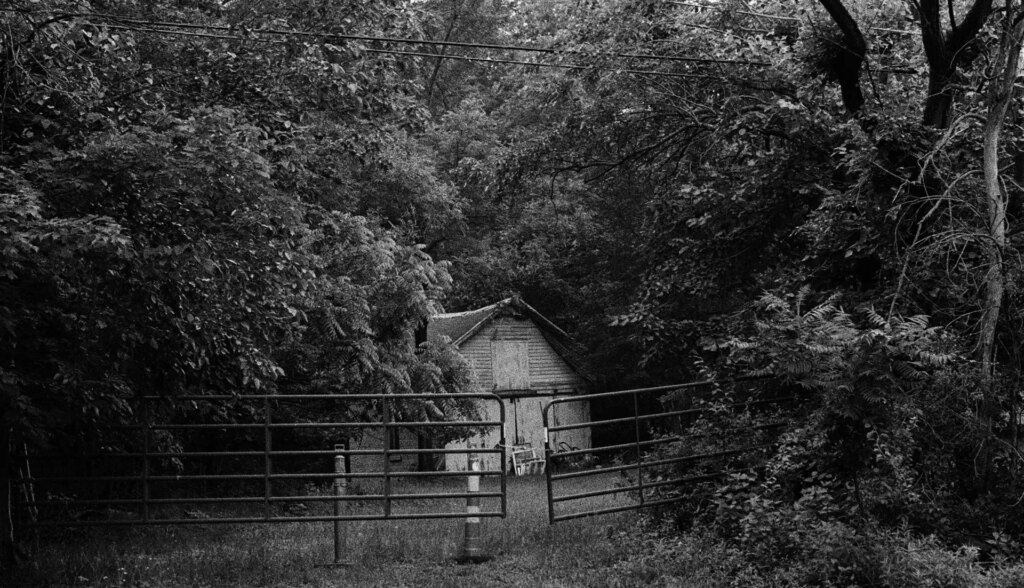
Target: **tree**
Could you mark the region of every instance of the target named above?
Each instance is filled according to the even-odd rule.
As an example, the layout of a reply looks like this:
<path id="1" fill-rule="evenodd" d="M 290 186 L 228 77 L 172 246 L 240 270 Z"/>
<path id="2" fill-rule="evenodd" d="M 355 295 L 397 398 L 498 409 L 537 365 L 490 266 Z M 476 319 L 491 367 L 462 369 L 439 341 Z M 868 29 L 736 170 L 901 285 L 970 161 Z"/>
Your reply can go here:
<path id="1" fill-rule="evenodd" d="M 501 211 L 502 228 L 485 231 L 480 252 L 453 258 L 453 273 L 471 277 L 472 288 L 514 288 L 537 280 L 559 292 L 590 294 L 607 312 L 611 323 L 587 331 L 594 350 L 610 339 L 626 343 L 618 357 L 640 360 L 628 373 L 647 382 L 679 381 L 707 368 L 734 369 L 733 356 L 719 342 L 743 326 L 737 319 L 762 292 L 802 287 L 841 292 L 852 307 L 876 305 L 884 322 L 924 313 L 956 335 L 961 357 L 978 358 L 982 346 L 990 358 L 983 370 L 967 369 L 952 378 L 949 405 L 973 410 L 970 421 L 950 423 L 944 479 L 968 497 L 987 491 L 1006 499 L 1012 492 L 1012 449 L 1000 438 L 1012 434 L 1017 399 L 1012 389 L 1014 341 L 1004 304 L 1017 301 L 1013 279 L 1017 249 L 1000 234 L 1007 205 L 1004 192 L 985 189 L 1008 179 L 1000 163 L 986 176 L 981 162 L 1005 162 L 1010 154 L 978 121 L 990 120 L 990 130 L 1011 123 L 990 109 L 994 76 L 982 65 L 1007 61 L 996 53 L 1000 15 L 986 2 L 952 3 L 936 30 L 929 2 L 909 11 L 902 5 L 826 1 L 794 9 L 769 2 L 700 9 L 684 5 L 624 3 L 577 11 L 567 4 L 538 6 L 538 12 L 560 10 L 565 27 L 554 33 L 539 25 L 522 33 L 526 39 L 544 39 L 563 50 L 557 64 L 585 63 L 591 70 L 542 70 L 517 80 L 499 108 L 473 113 L 499 129 L 483 165 L 474 160 L 474 169 L 492 169 L 488 204 Z M 549 237 L 561 204 L 570 203 L 606 237 L 601 253 L 608 258 L 625 249 L 620 273 Z M 981 372 L 999 372 L 989 407 L 982 410 L 975 385 Z M 626 53 L 654 55 L 641 76 L 618 56 Z M 988 445 L 992 461 L 974 478 L 970 460 Z M 937 29 L 946 55 L 928 50 Z M 930 83 L 905 72 L 928 67 Z M 626 372 L 603 362 L 619 383 Z M 915 24 L 925 27 L 924 40 L 909 30 Z M 506 283 L 486 271 L 497 266 Z M 901 445 L 902 460 L 915 450 Z"/>
<path id="2" fill-rule="evenodd" d="M 993 10 L 992 0 L 977 0 L 970 2 L 958 24 L 954 1 L 948 2 L 947 23 L 943 22 L 940 0 L 910 0 L 921 31 L 922 46 L 928 62 L 928 87 L 923 109 L 923 122 L 927 126 L 943 129 L 950 125 L 956 85 L 957 68 L 968 63 L 976 52 L 971 46 L 975 41 Z M 837 65 L 837 75 L 843 90 L 844 102 L 851 112 L 857 111 L 863 102 L 859 79 L 860 67 L 867 48 L 864 38 L 857 23 L 841 0 L 820 0 L 843 35 L 842 47 L 843 54 Z"/>
<path id="3" fill-rule="evenodd" d="M 1002 160 L 1001 135 L 1007 119 L 1007 113 L 1015 94 L 1015 84 L 1019 74 L 1022 45 L 1024 41 L 1024 10 L 1010 0 L 1006 3 L 998 36 L 999 43 L 987 89 L 986 100 L 987 111 L 982 132 L 983 156 L 984 197 L 980 207 L 984 214 L 987 241 L 986 260 L 988 267 L 983 284 L 983 299 L 977 346 L 983 385 L 983 398 L 978 413 L 983 423 L 992 435 L 1000 404 L 997 393 L 997 362 L 996 351 L 997 331 L 1006 293 L 1006 283 L 1009 264 L 1006 259 L 1008 252 L 1008 194 L 1001 169 Z M 985 471 L 991 470 L 991 452 L 985 451 Z"/>
<path id="4" fill-rule="evenodd" d="M 955 76 L 958 67 L 970 59 L 969 45 L 974 42 L 992 11 L 992 0 L 976 0 L 972 2 L 958 25 L 952 2 L 949 6 L 949 31 L 944 30 L 941 16 L 939 0 L 913 0 L 912 5 L 917 13 L 922 35 L 922 44 L 929 64 L 928 95 L 925 104 L 923 119 L 925 125 L 940 128 L 947 128 L 951 121 Z"/>
<path id="5" fill-rule="evenodd" d="M 864 99 L 859 80 L 860 72 L 867 50 L 867 45 L 863 35 L 857 23 L 840 0 L 821 0 L 821 3 L 844 35 L 841 45 L 842 52 L 837 65 L 837 75 L 842 91 L 844 105 L 851 112 L 857 112 L 864 103 Z"/>
<path id="6" fill-rule="evenodd" d="M 459 221 L 460 212 L 449 187 L 434 176 L 432 158 L 409 136 L 427 113 L 403 57 L 368 53 L 364 45 L 283 33 L 294 29 L 414 36 L 420 23 L 405 3 L 237 2 L 230 4 L 160 2 L 99 7 L 90 2 L 19 2 L 0 14 L 5 33 L 0 126 L 0 248 L 5 252 L 0 265 L 0 423 L 17 441 L 35 448 L 68 440 L 85 443 L 91 429 L 134 420 L 131 400 L 142 395 L 285 392 L 407 392 L 414 385 L 437 391 L 462 391 L 472 385 L 452 348 L 418 353 L 410 333 L 436 306 L 451 282 L 444 264 L 435 264 L 416 243 Z M 413 196 L 401 207 L 383 198 L 398 192 Z M 11 535 L 3 528 L 7 554 Z"/>

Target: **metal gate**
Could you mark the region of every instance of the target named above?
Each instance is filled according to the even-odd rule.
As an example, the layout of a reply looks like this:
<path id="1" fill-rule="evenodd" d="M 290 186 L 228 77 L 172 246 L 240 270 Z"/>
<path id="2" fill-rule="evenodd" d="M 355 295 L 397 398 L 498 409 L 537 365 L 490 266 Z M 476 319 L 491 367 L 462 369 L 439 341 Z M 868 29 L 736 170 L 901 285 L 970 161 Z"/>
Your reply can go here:
<path id="1" fill-rule="evenodd" d="M 689 498 L 678 488 L 720 478 L 731 473 L 749 470 L 762 460 L 773 445 L 772 438 L 781 424 L 778 411 L 795 399 L 791 396 L 767 397 L 756 387 L 771 381 L 762 377 L 740 380 L 699 382 L 558 398 L 548 403 L 543 410 L 549 522 L 554 522 L 670 504 Z M 581 422 L 558 423 L 554 416 L 558 406 L 573 403 L 612 405 L 612 412 L 628 415 Z M 557 438 L 560 432 L 588 430 L 594 445 L 584 448 L 568 446 Z"/>
<path id="2" fill-rule="evenodd" d="M 396 519 L 467 518 L 467 508 L 451 501 L 460 498 L 475 506 L 473 517 L 505 517 L 507 510 L 505 469 L 482 470 L 476 456 L 504 452 L 504 410 L 500 399 L 492 394 L 369 394 L 305 395 L 142 397 L 124 401 L 118 425 L 92 426 L 65 436 L 55 431 L 48 448 L 31 450 L 26 442 L 16 456 L 15 505 L 21 527 L 244 523 L 270 523 Z M 466 456 L 464 469 L 431 471 L 423 466 L 448 455 Z M 494 447 L 453 447 L 445 442 L 469 437 L 499 439 Z M 458 420 L 444 420 L 446 408 L 455 413 L 458 404 L 466 410 Z M 499 415 L 492 419 L 472 417 L 468 402 L 478 406 L 478 414 Z M 478 475 L 495 480 L 480 491 Z"/>

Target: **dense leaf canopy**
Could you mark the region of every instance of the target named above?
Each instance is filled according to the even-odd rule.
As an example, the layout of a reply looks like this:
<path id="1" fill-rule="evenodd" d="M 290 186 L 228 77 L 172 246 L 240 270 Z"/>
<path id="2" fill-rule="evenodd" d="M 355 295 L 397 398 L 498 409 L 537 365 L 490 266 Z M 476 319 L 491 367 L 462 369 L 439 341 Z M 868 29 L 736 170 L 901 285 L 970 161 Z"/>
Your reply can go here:
<path id="1" fill-rule="evenodd" d="M 951 523 L 934 512 L 985 496 L 1005 506 L 1019 489 L 1021 250 L 1015 238 L 1024 190 L 1024 108 L 1019 71 L 1023 8 L 1015 1 L 806 2 L 451 0 L 369 2 L 304 0 L 14 0 L 0 10 L 0 410 L 4 426 L 39 444 L 56 425 L 74 433 L 129 415 L 128 399 L 145 394 L 467 391 L 474 385 L 468 365 L 447 345 L 416 347 L 413 332 L 432 311 L 474 308 L 517 293 L 587 346 L 601 386 L 610 388 L 770 370 L 813 395 L 786 435 L 775 480 L 757 490 L 774 501 L 801 489 L 777 480 L 799 480 L 836 498 L 857 487 L 858 516 L 912 513 L 931 532 Z"/>

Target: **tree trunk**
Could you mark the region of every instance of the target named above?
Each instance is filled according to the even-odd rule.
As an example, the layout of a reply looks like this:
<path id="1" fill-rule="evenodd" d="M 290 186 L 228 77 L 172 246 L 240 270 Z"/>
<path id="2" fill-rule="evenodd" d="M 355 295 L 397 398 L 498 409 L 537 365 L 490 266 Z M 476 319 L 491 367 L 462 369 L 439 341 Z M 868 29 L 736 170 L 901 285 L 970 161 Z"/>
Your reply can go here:
<path id="1" fill-rule="evenodd" d="M 985 293 L 978 348 L 984 378 L 991 378 L 994 374 L 994 347 L 995 333 L 1005 288 L 1005 278 L 1003 254 L 1007 239 L 1007 194 L 1002 188 L 1000 179 L 1000 144 L 1001 134 L 1014 93 L 1014 85 L 1017 75 L 1024 33 L 1024 20 L 1014 18 L 1017 12 L 1011 2 L 1007 3 L 1006 26 L 1001 39 L 997 63 L 999 68 L 988 92 L 989 107 L 983 131 L 983 166 L 985 190 L 982 204 L 987 216 L 987 233 L 990 245 L 988 258 L 991 265 L 985 279 Z"/>
<path id="2" fill-rule="evenodd" d="M 0 573 L 13 567 L 18 563 L 13 524 L 11 472 L 12 472 L 11 447 L 9 430 L 6 425 L 0 424 Z M 2 422 L 2 412 L 0 412 L 0 423 Z"/>
<path id="3" fill-rule="evenodd" d="M 435 64 L 428 82 L 426 92 L 428 105 L 432 105 L 431 104 L 438 75 L 446 54 L 448 46 L 441 44 Z M 443 41 L 447 43 L 450 39 L 461 13 L 462 1 L 453 3 L 452 14 L 447 26 Z"/>
<path id="4" fill-rule="evenodd" d="M 1024 187 L 1024 151 L 1018 151 L 1014 157 L 1014 180 L 1020 187 Z"/>
<path id="5" fill-rule="evenodd" d="M 986 233 L 989 243 L 987 256 L 989 267 L 984 280 L 984 290 L 978 348 L 983 390 L 982 404 L 979 408 L 979 418 L 989 438 L 993 435 L 993 424 L 999 411 L 999 404 L 996 392 L 996 374 L 995 341 L 1006 285 L 1004 253 L 1007 242 L 1007 214 L 1008 194 L 1002 189 L 1000 174 L 1000 137 L 1014 93 L 1014 88 L 1024 35 L 1024 22 L 1017 18 L 1017 11 L 1012 0 L 1008 0 L 1006 7 L 1005 24 L 996 61 L 996 71 L 988 92 L 988 110 L 983 131 L 983 155 L 984 189 L 982 208 L 986 214 Z M 992 451 L 986 450 L 979 454 L 982 477 L 978 480 L 982 490 L 991 471 Z"/>
<path id="6" fill-rule="evenodd" d="M 841 89 L 843 102 L 848 111 L 852 113 L 857 112 L 865 102 L 860 84 L 860 72 L 867 49 L 867 44 L 856 22 L 846 9 L 841 0 L 819 0 L 843 34 L 842 53 L 837 74 Z"/>
<path id="7" fill-rule="evenodd" d="M 929 75 L 929 81 L 928 94 L 925 101 L 923 120 L 925 126 L 943 129 L 948 128 L 951 123 L 951 118 L 954 95 L 953 89 L 950 84 L 950 76 L 948 72 L 932 70 Z"/>
<path id="8" fill-rule="evenodd" d="M 921 0 L 916 4 L 922 36 L 922 43 L 929 67 L 929 91 L 926 99 L 923 120 L 924 125 L 939 128 L 947 128 L 951 122 L 954 91 L 952 84 L 957 67 L 964 58 L 965 50 L 975 39 L 992 11 L 992 0 L 975 0 L 959 24 L 953 22 L 950 15 L 950 29 L 948 33 L 944 32 L 940 15 L 941 5 L 940 0 Z"/>

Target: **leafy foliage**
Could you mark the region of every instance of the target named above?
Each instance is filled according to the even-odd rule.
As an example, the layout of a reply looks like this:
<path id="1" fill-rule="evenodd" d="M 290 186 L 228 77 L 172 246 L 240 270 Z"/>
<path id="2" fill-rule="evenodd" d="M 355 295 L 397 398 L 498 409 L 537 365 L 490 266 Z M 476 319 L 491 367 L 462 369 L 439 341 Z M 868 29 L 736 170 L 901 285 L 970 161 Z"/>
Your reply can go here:
<path id="1" fill-rule="evenodd" d="M 700 487 L 694 503 L 727 535 L 773 558 L 791 548 L 815 561 L 843 561 L 813 582 L 879 583 L 891 575 L 858 533 L 873 521 L 896 520 L 949 537 L 961 526 L 980 534 L 1019 495 L 1020 251 L 1015 238 L 1024 173 L 1021 99 L 994 86 L 1018 13 L 1016 3 L 994 11 L 991 1 L 878 3 L 851 0 L 805 3 L 482 1 L 127 2 L 15 0 L 0 15 L 0 416 L 33 443 L 45 443 L 47 429 L 82 438 L 96 423 L 130 418 L 128 399 L 141 394 L 301 392 L 451 392 L 473 389 L 467 366 L 450 347 L 414 345 L 411 333 L 440 306 L 476 307 L 517 292 L 585 343 L 608 388 L 768 371 L 807 395 L 799 409 L 786 413 L 719 411 L 695 424 L 712 448 L 724 429 L 784 417 L 787 427 L 763 476 Z M 470 404 L 403 400 L 396 405 L 412 419 L 472 413 Z M 986 146 L 983 123 L 999 102 L 1004 142 Z M 199 406 L 184 419 L 247 419 Z M 462 59 L 537 60 L 537 68 Z M 371 40 L 429 38 L 427 46 Z M 352 419 L 380 407 L 351 403 Z M 810 289 L 837 294 L 812 305 Z M 983 182 L 983 158 L 998 181 Z"/>
<path id="2" fill-rule="evenodd" d="M 426 112 L 413 97 L 416 85 L 399 59 L 369 57 L 359 44 L 336 45 L 298 36 L 271 44 L 228 35 L 170 34 L 137 23 L 181 21 L 230 29 L 337 27 L 402 36 L 415 34 L 418 21 L 400 4 L 253 4 L 166 3 L 97 5 L 84 1 L 72 6 L 49 2 L 20 2 L 0 16 L 5 29 L 3 116 L 0 128 L 3 200 L 2 345 L 5 421 L 38 442 L 55 429 L 73 437 L 97 422 L 131 418 L 128 399 L 143 394 L 290 392 L 405 392 L 430 382 L 438 393 L 472 389 L 464 367 L 451 349 L 418 354 L 410 334 L 435 308 L 451 282 L 445 265 L 434 263 L 416 243 L 459 219 L 459 207 L 447 186 L 433 175 L 431 159 L 406 134 Z"/>
<path id="3" fill-rule="evenodd" d="M 868 306 L 853 316 L 841 309 L 836 294 L 815 305 L 807 288 L 794 295 L 764 294 L 751 312 L 752 329 L 747 337 L 720 342 L 739 366 L 774 373 L 783 384 L 803 388 L 797 407 L 775 416 L 785 424 L 772 455 L 761 460 L 756 474 L 734 474 L 726 484 L 696 486 L 690 506 L 679 515 L 681 523 L 706 525 L 773 561 L 812 545 L 803 535 L 831 528 L 859 534 L 866 526 L 903 524 L 927 532 L 985 534 L 1008 525 L 994 510 L 985 515 L 973 510 L 969 523 L 964 517 L 965 501 L 974 493 L 974 460 L 980 448 L 995 441 L 983 427 L 966 419 L 976 399 L 962 393 L 979 377 L 962 363 L 956 340 L 941 328 L 929 326 L 927 317 L 883 317 Z M 732 427 L 752 424 L 730 414 L 728 425 L 699 423 L 690 434 L 700 434 L 708 447 L 731 447 L 737 442 Z M 851 549 L 860 539 L 836 539 Z"/>

